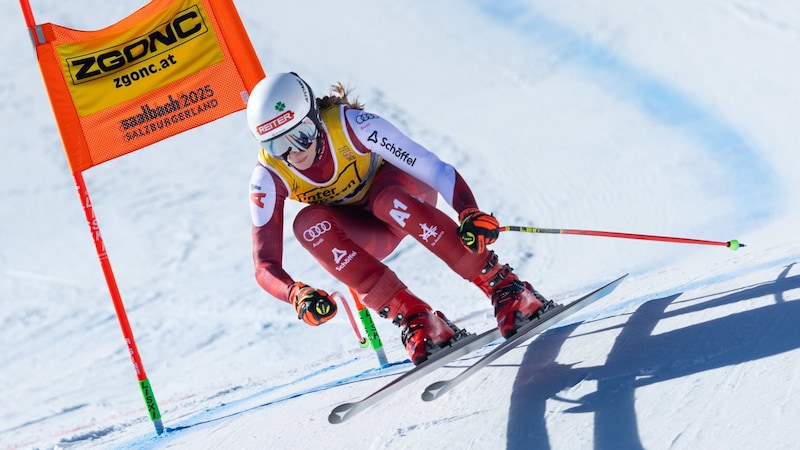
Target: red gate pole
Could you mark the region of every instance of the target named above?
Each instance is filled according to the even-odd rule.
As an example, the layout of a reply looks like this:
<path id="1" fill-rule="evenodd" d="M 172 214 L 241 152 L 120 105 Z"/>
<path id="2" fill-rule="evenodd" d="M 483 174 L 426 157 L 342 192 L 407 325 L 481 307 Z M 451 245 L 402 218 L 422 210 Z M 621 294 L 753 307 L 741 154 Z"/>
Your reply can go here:
<path id="1" fill-rule="evenodd" d="M 77 189 L 96 249 L 97 254 L 109 291 L 124 338 L 126 342 L 137 377 L 139 386 L 145 402 L 150 418 L 154 424 L 157 434 L 161 434 L 164 430 L 159 409 L 135 342 L 134 337 L 120 293 L 111 266 L 100 230 L 82 173 L 78 172 L 73 174 Z"/>

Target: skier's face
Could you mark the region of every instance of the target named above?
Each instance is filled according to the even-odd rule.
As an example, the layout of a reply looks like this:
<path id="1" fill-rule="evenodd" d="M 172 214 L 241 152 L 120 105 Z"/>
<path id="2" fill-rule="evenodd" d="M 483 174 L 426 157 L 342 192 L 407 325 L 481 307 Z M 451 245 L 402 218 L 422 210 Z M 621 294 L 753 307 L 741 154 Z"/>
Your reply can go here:
<path id="1" fill-rule="evenodd" d="M 316 157 L 317 151 L 317 141 L 315 138 L 310 146 L 305 151 L 290 151 L 284 157 L 286 161 L 294 167 L 300 170 L 304 170 L 310 167 L 313 163 Z"/>
<path id="2" fill-rule="evenodd" d="M 310 117 L 306 116 L 302 121 L 286 132 L 277 137 L 262 142 L 262 146 L 273 156 L 284 160 L 288 152 L 305 152 L 311 148 L 316 142 L 319 131 L 315 123 Z"/>

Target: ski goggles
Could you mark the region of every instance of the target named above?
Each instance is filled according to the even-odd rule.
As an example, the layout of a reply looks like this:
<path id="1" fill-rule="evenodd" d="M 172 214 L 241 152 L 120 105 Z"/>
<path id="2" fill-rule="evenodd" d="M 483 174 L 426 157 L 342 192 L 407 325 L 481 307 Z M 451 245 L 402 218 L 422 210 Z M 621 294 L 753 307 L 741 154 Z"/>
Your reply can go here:
<path id="1" fill-rule="evenodd" d="M 262 147 L 267 150 L 270 154 L 278 158 L 283 158 L 290 152 L 298 152 L 308 150 L 316 140 L 319 132 L 318 128 L 312 119 L 307 115 L 302 121 L 287 131 L 273 138 L 261 142 Z"/>

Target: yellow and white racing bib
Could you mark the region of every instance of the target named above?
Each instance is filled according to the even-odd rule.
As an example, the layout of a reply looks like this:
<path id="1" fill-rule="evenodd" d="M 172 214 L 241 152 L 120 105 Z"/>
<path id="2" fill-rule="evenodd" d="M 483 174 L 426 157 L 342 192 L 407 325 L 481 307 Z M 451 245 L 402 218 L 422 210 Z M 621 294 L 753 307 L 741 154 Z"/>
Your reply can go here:
<path id="1" fill-rule="evenodd" d="M 314 181 L 288 165 L 284 161 L 270 156 L 265 149 L 261 149 L 259 156 L 260 163 L 272 169 L 285 183 L 291 199 L 308 204 L 349 204 L 357 202 L 363 198 L 383 161 L 379 155 L 370 152 L 362 153 L 356 150 L 356 146 L 351 142 L 344 125 L 344 108 L 332 107 L 320 112 L 334 163 L 334 169 L 330 178 L 324 181 Z"/>

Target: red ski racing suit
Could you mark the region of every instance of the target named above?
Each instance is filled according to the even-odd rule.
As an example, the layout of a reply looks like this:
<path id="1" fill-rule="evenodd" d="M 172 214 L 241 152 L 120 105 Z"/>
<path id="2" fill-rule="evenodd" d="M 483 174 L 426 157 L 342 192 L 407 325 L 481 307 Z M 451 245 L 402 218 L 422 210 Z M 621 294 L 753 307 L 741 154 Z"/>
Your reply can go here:
<path id="1" fill-rule="evenodd" d="M 406 136 L 388 121 L 371 113 L 341 105 L 322 110 L 322 144 L 316 161 L 306 170 L 300 171 L 262 149 L 250 181 L 250 202 L 256 279 L 259 285 L 274 297 L 287 302 L 294 278 L 285 271 L 282 263 L 283 255 L 284 207 L 287 198 L 309 204 L 298 213 L 293 224 L 294 234 L 303 247 L 333 276 L 354 290 L 365 305 L 377 309 L 405 286 L 391 269 L 381 263 L 408 234 L 446 263 L 453 271 L 469 281 L 474 281 L 490 257 L 490 252 L 474 253 L 465 248 L 457 234 L 457 224 L 446 214 L 436 208 L 437 193 L 458 213 L 477 206 L 472 192 L 455 168 Z"/>

